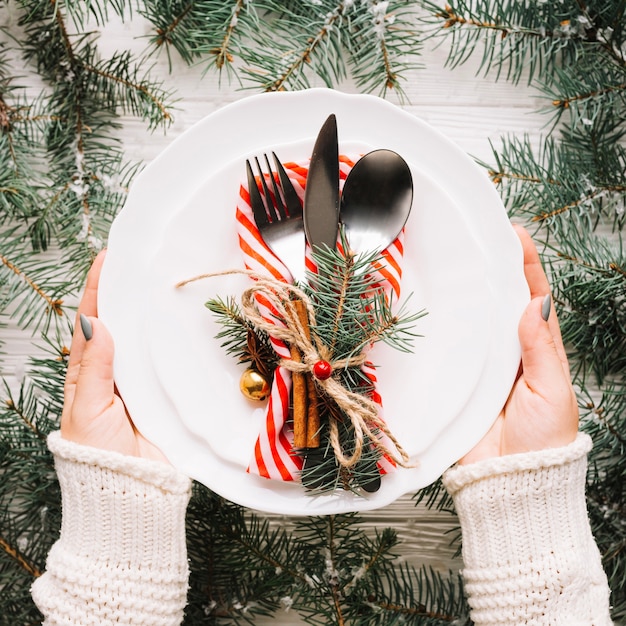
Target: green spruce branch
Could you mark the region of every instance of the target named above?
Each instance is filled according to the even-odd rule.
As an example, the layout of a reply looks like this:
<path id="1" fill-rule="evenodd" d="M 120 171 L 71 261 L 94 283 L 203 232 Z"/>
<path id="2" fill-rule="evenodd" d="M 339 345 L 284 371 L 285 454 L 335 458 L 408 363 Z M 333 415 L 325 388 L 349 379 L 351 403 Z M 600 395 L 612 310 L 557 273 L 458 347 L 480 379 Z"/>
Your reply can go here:
<path id="1" fill-rule="evenodd" d="M 448 64 L 453 67 L 463 64 L 479 47 L 482 51 L 479 70 L 486 74 L 493 70 L 497 78 L 502 77 L 515 83 L 525 76 L 529 82 L 536 78 L 540 80 L 555 71 L 559 63 L 569 64 L 576 61 L 581 46 L 592 48 L 605 52 L 610 49 L 613 59 L 624 59 L 614 51 L 616 41 L 598 40 L 598 32 L 620 34 L 620 12 L 608 17 L 600 13 L 593 16 L 579 2 L 545 3 L 529 5 L 522 3 L 504 3 L 493 0 L 462 0 L 444 5 L 428 1 L 424 3 L 427 13 L 423 20 L 431 30 L 432 37 L 445 37 L 449 45 Z"/>
<path id="2" fill-rule="evenodd" d="M 259 27 L 257 3 L 236 0 L 229 2 L 217 0 L 204 0 L 173 2 L 167 1 L 144 3 L 139 10 L 144 17 L 154 24 L 155 32 L 151 39 L 154 53 L 164 49 L 166 53 L 171 67 L 173 51 L 188 64 L 202 62 L 207 64 L 207 69 L 213 68 L 220 72 L 225 69 L 230 77 L 234 74 L 233 67 L 239 58 L 241 48 L 248 33 Z"/>

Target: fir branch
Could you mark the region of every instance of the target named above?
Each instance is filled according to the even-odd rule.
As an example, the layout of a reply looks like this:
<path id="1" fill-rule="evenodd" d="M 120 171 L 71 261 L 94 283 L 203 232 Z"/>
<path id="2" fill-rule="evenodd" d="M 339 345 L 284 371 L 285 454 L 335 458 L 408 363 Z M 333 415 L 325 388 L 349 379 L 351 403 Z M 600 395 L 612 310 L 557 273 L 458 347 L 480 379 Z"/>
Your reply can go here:
<path id="1" fill-rule="evenodd" d="M 473 54 L 478 46 L 482 44 L 482 55 L 479 70 L 486 74 L 495 69 L 496 79 L 503 75 L 515 84 L 527 72 L 529 84 L 535 77 L 543 77 L 553 70 L 559 61 L 575 59 L 578 44 L 593 45 L 586 17 L 579 20 L 580 12 L 576 6 L 565 3 L 546 3 L 531 5 L 520 3 L 503 3 L 496 0 L 461 0 L 444 6 L 429 1 L 424 3 L 428 14 L 423 21 L 431 28 L 432 36 L 441 37 L 445 35 L 451 43 L 447 62 L 452 68 L 462 64 Z"/>
<path id="2" fill-rule="evenodd" d="M 217 336 L 219 338 L 227 338 L 221 346 L 226 348 L 227 353 L 235 353 L 240 359 L 244 353 L 242 351 L 247 341 L 247 335 L 250 328 L 250 324 L 242 315 L 239 307 L 233 297 L 227 297 L 226 300 L 218 297 L 205 302 L 205 306 L 218 317 L 223 328 Z"/>
<path id="3" fill-rule="evenodd" d="M 241 314 L 240 308 L 231 296 L 225 300 L 219 297 L 206 302 L 205 306 L 216 315 L 222 327 L 215 337 L 223 340 L 221 347 L 225 348 L 227 354 L 233 355 L 240 363 L 252 363 L 257 371 L 266 377 L 270 383 L 279 359 L 270 342 L 268 335 L 255 329 Z"/>
<path id="4" fill-rule="evenodd" d="M 376 279 L 371 273 L 371 268 L 382 261 L 378 252 L 344 257 L 332 250 L 315 252 L 314 258 L 318 268 L 317 274 L 311 276 L 309 295 L 316 310 L 316 326 L 313 330 L 336 358 L 348 358 L 375 341 L 382 340 L 390 346 L 401 351 L 410 351 L 412 338 L 417 336 L 410 331 L 410 327 L 425 314 L 423 310 L 413 314 L 409 313 L 406 302 L 399 307 L 386 297 Z"/>
<path id="5" fill-rule="evenodd" d="M 413 71 L 421 66 L 414 60 L 419 55 L 422 47 L 422 35 L 416 27 L 416 16 L 414 4 L 409 2 L 371 2 L 363 2 L 356 10 L 350 21 L 350 31 L 353 42 L 349 47 L 349 63 L 352 75 L 357 85 L 366 92 L 373 92 L 377 90 L 379 95 L 384 96 L 392 89 L 401 101 L 406 98 L 402 87 L 402 79 L 406 72 Z"/>
<path id="6" fill-rule="evenodd" d="M 618 460 L 626 453 L 626 435 L 622 428 L 623 422 L 626 417 L 626 389 L 623 384 L 611 381 L 601 387 L 598 395 L 587 392 L 579 392 L 579 401 L 582 429 L 592 436 L 597 445 L 590 454 L 592 465 L 604 460 L 602 464 L 605 468 L 607 459 L 612 464 L 617 464 Z M 594 466 L 590 471 L 590 477 L 594 475 Z M 581 389 L 586 389 L 585 385 L 581 384 Z M 581 380 L 579 384 L 585 381 Z"/>
<path id="7" fill-rule="evenodd" d="M 233 38 L 235 31 L 243 10 L 247 7 L 248 2 L 245 0 L 237 0 L 236 4 L 232 11 L 232 15 L 229 23 L 227 27 L 220 46 L 214 51 L 215 57 L 215 65 L 218 70 L 220 70 L 228 63 L 232 63 L 234 59 L 233 55 L 230 51 L 231 42 Z"/>
<path id="8" fill-rule="evenodd" d="M 6 400 L 0 403 L 0 472 L 2 476 L 0 483 L 0 525 L 2 532 L 0 543 L 0 585 L 3 589 L 2 600 L 2 615 L 15 623 L 39 623 L 40 616 L 32 601 L 29 591 L 33 578 L 41 574 L 45 563 L 46 556 L 58 535 L 60 525 L 61 505 L 59 488 L 54 471 L 52 456 L 46 446 L 46 436 L 54 428 L 58 428 L 58 419 L 47 395 L 40 393 L 27 377 L 20 387 L 18 396 L 12 394 L 5 382 Z"/>
<path id="9" fill-rule="evenodd" d="M 613 192 L 622 192 L 626 191 L 626 186 L 620 186 L 618 187 L 610 187 L 607 189 L 591 189 L 575 200 L 564 205 L 552 208 L 548 211 L 543 212 L 533 216 L 532 221 L 543 221 L 550 220 L 565 213 L 588 205 L 588 204 L 606 191 Z"/>
<path id="10" fill-rule="evenodd" d="M 20 385 L 17 398 L 5 380 L 3 383 L 5 396 L 2 407 L 2 428 L 5 441 L 10 441 L 16 451 L 21 446 L 15 442 L 22 439 L 20 435 L 26 434 L 25 440 L 28 451 L 32 445 L 44 444 L 44 451 L 48 434 L 58 426 L 64 395 L 64 383 L 66 367 L 66 357 L 51 364 L 47 359 L 31 359 L 29 365 L 29 375 Z"/>
<path id="11" fill-rule="evenodd" d="M 623 92 L 626 91 L 626 83 L 620 83 L 590 90 L 588 89 L 580 93 L 580 92 L 573 95 L 565 96 L 561 95 L 552 102 L 554 106 L 562 109 L 566 109 L 571 107 L 573 103 L 585 100 L 596 100 L 600 97 L 608 95 L 621 97 Z M 605 84 L 605 80 L 601 82 Z"/>
<path id="12" fill-rule="evenodd" d="M 615 243 L 598 235 L 570 232 L 565 240 L 561 240 L 561 246 L 568 251 L 560 250 L 560 261 L 550 260 L 555 296 L 561 307 L 560 316 L 563 339 L 570 345 L 573 359 L 580 369 L 592 371 L 600 382 L 613 373 L 621 371 L 626 365 L 626 309 L 624 305 L 626 301 L 626 256 L 620 239 Z"/>
<path id="13" fill-rule="evenodd" d="M 14 412 L 15 415 L 27 426 L 39 437 L 40 435 L 36 426 L 32 423 L 28 417 L 13 400 L 10 396 L 5 400 L 8 409 Z"/>
<path id="14" fill-rule="evenodd" d="M 25 29 L 24 51 L 28 60 L 34 60 L 43 78 L 49 82 L 51 89 L 45 103 L 52 112 L 46 132 L 50 183 L 46 188 L 42 204 L 45 208 L 33 223 L 33 238 L 43 250 L 53 237 L 57 237 L 72 267 L 69 278 L 83 277 L 86 268 L 103 246 L 112 220 L 125 197 L 126 176 L 133 174 L 135 167 L 123 163 L 118 138 L 111 136 L 116 127 L 116 116 L 119 110 L 142 116 L 153 126 L 167 122 L 172 117 L 163 99 L 170 96 L 146 77 L 139 78 L 138 63 L 126 52 L 105 61 L 100 60 L 91 34 L 70 32 L 62 8 L 54 3 L 34 3 L 20 20 Z"/>
<path id="15" fill-rule="evenodd" d="M 53 262 L 44 262 L 40 259 L 32 257 L 26 241 L 22 235 L 23 227 L 15 227 L 11 229 L 0 230 L 0 236 L 4 241 L 3 251 L 0 255 L 0 311 L 10 309 L 12 317 L 21 327 L 44 331 L 50 327 L 66 326 L 67 322 L 63 301 L 71 288 L 66 281 L 63 269 Z"/>
<path id="16" fill-rule="evenodd" d="M 37 214 L 40 201 L 40 192 L 47 181 L 40 174 L 43 157 L 41 146 L 43 138 L 38 114 L 41 104 L 41 99 L 37 99 L 30 104 L 26 103 L 22 88 L 14 84 L 14 78 L 5 74 L 6 66 L 9 62 L 6 48 L 3 44 L 0 48 L 0 208 L 0 224 L 16 220 L 28 220 Z M 46 227 L 38 230 L 30 226 L 30 233 L 34 250 L 46 249 L 50 231 Z"/>
<path id="17" fill-rule="evenodd" d="M 580 11 L 579 22 L 585 26 L 589 41 L 597 42 L 603 52 L 609 55 L 618 63 L 623 65 L 626 60 L 623 46 L 625 39 L 626 32 L 623 27 L 626 10 L 626 5 L 620 0 L 613 2 L 589 3 L 584 0 L 576 0 L 576 5 Z"/>
<path id="18" fill-rule="evenodd" d="M 230 73 L 231 68 L 239 56 L 244 39 L 250 30 L 258 29 L 259 23 L 255 3 L 238 0 L 227 2 L 220 0 L 203 0 L 174 2 L 161 0 L 157 2 L 145 3 L 139 10 L 155 27 L 155 35 L 150 39 L 155 51 L 165 49 L 171 67 L 171 49 L 175 50 L 186 63 L 190 64 L 207 57 L 210 65 L 220 72 L 225 69 Z"/>
<path id="19" fill-rule="evenodd" d="M 502 196 L 512 216 L 522 216 L 533 222 L 541 223 L 551 230 L 569 232 L 583 222 L 592 230 L 604 223 L 616 225 L 623 223 L 626 194 L 626 185 L 620 174 L 626 164 L 626 155 L 620 147 L 592 147 L 593 152 L 580 149 L 580 142 L 589 134 L 577 136 L 575 143 L 571 139 L 560 143 L 551 137 L 544 139 L 536 149 L 527 138 L 506 137 L 499 153 L 494 152 L 495 166 L 483 164 L 488 169 L 493 180 L 499 185 Z M 593 127 L 586 132 L 594 133 Z"/>
<path id="20" fill-rule="evenodd" d="M 457 623 L 468 616 L 469 611 L 463 598 L 462 583 L 459 574 L 449 573 L 447 577 L 431 568 L 423 567 L 418 570 L 405 565 L 394 569 L 386 579 L 381 581 L 381 586 L 370 596 L 369 605 L 377 612 L 368 623 L 383 626 L 393 620 L 401 619 L 404 624 L 444 624 Z M 412 601 L 405 601 L 412 596 Z"/>
<path id="21" fill-rule="evenodd" d="M 581 414 L 581 428 L 594 438 L 594 446 L 589 455 L 589 466 L 587 484 L 587 501 L 595 539 L 603 555 L 603 565 L 609 579 L 609 586 L 614 590 L 614 615 L 622 615 L 626 607 L 626 599 L 621 591 L 624 587 L 626 572 L 623 563 L 626 556 L 626 528 L 624 524 L 626 517 L 626 495 L 623 458 L 626 453 L 625 421 L 626 417 L 626 391 L 623 380 L 616 380 L 603 385 L 597 394 L 581 393 L 579 399 Z"/>
<path id="22" fill-rule="evenodd" d="M 0 536 L 0 548 L 10 557 L 17 562 L 18 565 L 29 575 L 35 578 L 41 576 L 42 572 L 38 567 L 28 561 L 26 558 L 22 556 L 17 548 L 9 544 L 4 538 Z"/>
<path id="23" fill-rule="evenodd" d="M 160 125 L 168 125 L 173 121 L 171 106 L 166 103 L 171 97 L 171 93 L 162 90 L 161 84 L 157 84 L 145 77 L 139 78 L 139 65 L 127 51 L 115 55 L 108 60 L 96 61 L 93 65 L 88 62 L 80 62 L 82 69 L 91 76 L 91 80 L 86 80 L 86 89 L 91 90 L 114 110 L 118 105 L 124 112 L 129 112 L 138 117 L 143 117 L 149 121 L 149 128 L 155 128 Z"/>
<path id="24" fill-rule="evenodd" d="M 180 26 L 195 7 L 196 2 L 188 2 L 181 6 L 177 13 L 173 15 L 171 13 L 167 15 L 168 19 L 166 25 L 157 27 L 156 32 L 156 36 L 153 43 L 158 47 L 166 45 L 175 45 L 177 39 L 172 35 L 178 30 Z M 184 59 L 187 55 L 185 53 L 186 47 L 180 47 L 179 52 Z M 159 17 L 163 15 L 163 11 L 155 12 Z"/>
<path id="25" fill-rule="evenodd" d="M 345 39 L 344 21 L 346 17 L 345 2 L 334 2 L 327 0 L 322 0 L 319 7 L 308 11 L 303 7 L 302 12 L 296 13 L 282 9 L 280 16 L 273 21 L 273 28 L 275 35 L 272 39 L 273 49 L 267 47 L 267 33 L 251 34 L 255 45 L 246 50 L 242 50 L 242 59 L 245 64 L 242 71 L 250 80 L 260 85 L 264 91 L 278 91 L 307 88 L 310 84 L 307 74 L 308 69 L 319 75 L 328 87 L 332 86 L 333 82 L 341 80 L 345 75 L 345 69 L 342 52 L 342 43 Z"/>
<path id="26" fill-rule="evenodd" d="M 550 77 L 546 77 L 541 87 L 554 108 L 556 124 L 566 111 L 569 115 L 569 124 L 575 128 L 578 124 L 591 125 L 596 116 L 611 110 L 614 117 L 623 119 L 626 108 L 626 61 L 616 62 L 612 56 L 596 49 L 581 49 L 575 61 L 563 67 L 555 67 Z"/>
<path id="27" fill-rule="evenodd" d="M 171 64 L 170 48 L 174 48 L 185 62 L 192 64 L 203 58 L 220 73 L 225 68 L 231 76 L 242 77 L 266 91 L 277 91 L 309 87 L 312 76 L 319 76 L 329 87 L 344 79 L 349 65 L 358 86 L 368 91 L 378 90 L 382 95 L 391 89 L 404 98 L 401 82 L 406 72 L 418 66 L 410 57 L 417 54 L 420 47 L 420 37 L 415 28 L 414 6 L 405 0 L 386 2 L 370 0 L 358 4 L 347 0 L 338 1 L 324 0 L 314 4 L 266 1 L 253 3 L 237 0 L 227 3 L 211 0 L 198 0 L 194 2 L 172 2 L 161 0 L 142 9 L 144 15 L 155 25 L 156 33 L 152 41 L 155 50 L 165 48 Z"/>
<path id="28" fill-rule="evenodd" d="M 281 599 L 291 588 L 307 586 L 306 577 L 301 568 L 308 558 L 299 542 L 284 528 L 278 528 L 253 513 L 220 498 L 196 483 L 188 511 L 187 540 L 197 548 L 191 551 L 192 567 L 190 598 L 186 623 L 197 624 L 200 618 L 230 617 L 253 623 L 254 615 L 271 615 L 280 605 Z"/>
<path id="29" fill-rule="evenodd" d="M 49 4 L 55 5 L 55 11 L 61 11 L 69 17 L 74 27 L 78 29 L 84 28 L 91 20 L 95 20 L 97 26 L 104 26 L 109 20 L 109 10 L 112 9 L 114 14 L 123 19 L 127 18 L 129 13 L 132 9 L 133 3 L 126 0 L 84 0 L 81 2 L 76 2 L 72 0 L 50 0 Z M 38 0 L 19 0 L 23 6 L 36 4 Z M 47 0 L 39 0 L 42 4 Z"/>
<path id="30" fill-rule="evenodd" d="M 393 530 L 385 534 L 382 542 L 369 542 L 361 531 L 357 530 L 355 524 L 359 519 L 353 514 L 347 514 L 312 518 L 298 522 L 296 528 L 297 537 L 311 553 L 306 563 L 307 579 L 312 593 L 305 595 L 300 592 L 294 599 L 294 603 L 310 624 L 349 624 L 348 615 L 350 611 L 350 598 L 369 577 L 383 558 L 391 558 L 387 552 L 397 542 Z M 350 537 L 353 549 L 348 548 L 346 541 Z M 368 569 L 363 568 L 369 563 Z"/>
<path id="31" fill-rule="evenodd" d="M 377 325 L 368 333 L 359 349 L 363 349 L 369 345 L 381 341 L 399 351 L 407 353 L 413 351 L 413 339 L 424 336 L 414 332 L 413 327 L 416 322 L 428 313 L 423 309 L 410 314 L 407 300 L 396 311 L 393 301 L 385 296 L 384 292 L 380 291 L 373 295 L 368 305 L 370 312 L 377 321 Z"/>
<path id="32" fill-rule="evenodd" d="M 69 335 L 56 329 L 53 335 L 45 334 L 41 335 L 40 355 L 28 359 L 28 392 L 35 398 L 45 398 L 46 411 L 43 415 L 35 409 L 27 411 L 30 415 L 37 414 L 37 421 L 34 425 L 39 433 L 45 438 L 50 431 L 56 428 L 62 411 L 65 399 L 64 387 L 68 360 L 70 351 L 67 342 Z M 7 388 L 7 397 L 11 399 L 11 395 Z M 23 406 L 23 401 L 19 398 L 18 403 Z M 24 386 L 19 393 L 24 393 Z"/>
<path id="33" fill-rule="evenodd" d="M 0 135 L 0 209 L 0 223 L 26 222 L 37 216 L 39 208 L 41 188 L 39 188 L 41 177 L 36 171 L 40 163 L 41 151 L 36 143 L 25 137 L 16 129 L 15 120 L 11 115 L 11 124 Z M 31 240 L 35 250 L 45 249 L 49 238 L 44 236 L 36 237 L 31 231 Z"/>
<path id="34" fill-rule="evenodd" d="M 413 497 L 416 506 L 423 504 L 430 510 L 432 509 L 454 513 L 455 511 L 453 500 L 443 485 L 441 477 L 428 486 L 418 491 Z"/>

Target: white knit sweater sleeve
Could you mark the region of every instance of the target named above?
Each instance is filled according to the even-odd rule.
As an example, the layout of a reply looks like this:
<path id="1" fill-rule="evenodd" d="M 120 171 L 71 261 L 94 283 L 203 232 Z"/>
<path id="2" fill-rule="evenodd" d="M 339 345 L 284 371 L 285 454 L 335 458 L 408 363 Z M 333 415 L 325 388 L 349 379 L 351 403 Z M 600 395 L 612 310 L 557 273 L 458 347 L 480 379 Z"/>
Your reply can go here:
<path id="1" fill-rule="evenodd" d="M 573 443 L 561 448 L 512 455 L 451 468 L 444 476 L 444 484 L 454 499 L 462 530 L 463 576 L 472 618 L 476 625 L 522 625 L 604 626 L 612 623 L 609 613 L 609 590 L 598 549 L 591 533 L 585 501 L 586 454 L 591 449 L 591 439 L 580 433 Z"/>
<path id="2" fill-rule="evenodd" d="M 62 524 L 60 537 L 49 552 L 45 574 L 35 581 L 32 590 L 33 599 L 44 615 L 46 626 L 105 626 L 116 625 L 175 626 L 182 622 L 188 583 L 188 567 L 185 536 L 185 513 L 190 494 L 190 480 L 166 464 L 95 449 L 66 441 L 56 432 L 49 435 L 48 444 L 54 455 L 62 496 Z"/>

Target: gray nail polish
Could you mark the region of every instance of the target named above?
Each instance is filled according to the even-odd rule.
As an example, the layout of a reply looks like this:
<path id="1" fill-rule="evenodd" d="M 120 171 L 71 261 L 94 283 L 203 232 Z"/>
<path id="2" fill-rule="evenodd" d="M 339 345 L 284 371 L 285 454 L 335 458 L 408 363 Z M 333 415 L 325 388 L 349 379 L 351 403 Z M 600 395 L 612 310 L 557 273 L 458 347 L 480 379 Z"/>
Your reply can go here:
<path id="1" fill-rule="evenodd" d="M 92 338 L 93 334 L 93 328 L 91 323 L 89 319 L 84 315 L 80 313 L 80 323 L 81 329 L 86 340 L 88 341 Z"/>
<path id="2" fill-rule="evenodd" d="M 550 314 L 551 308 L 551 297 L 548 293 L 544 298 L 542 303 L 541 312 L 542 319 L 547 322 Z"/>

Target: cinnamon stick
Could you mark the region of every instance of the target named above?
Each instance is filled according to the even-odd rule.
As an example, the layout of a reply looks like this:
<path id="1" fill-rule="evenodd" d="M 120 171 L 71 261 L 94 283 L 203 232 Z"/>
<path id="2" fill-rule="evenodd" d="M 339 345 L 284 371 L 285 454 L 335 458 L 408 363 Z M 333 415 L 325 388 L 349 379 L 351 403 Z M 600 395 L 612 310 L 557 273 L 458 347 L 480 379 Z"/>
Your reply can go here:
<path id="1" fill-rule="evenodd" d="M 292 372 L 292 412 L 294 439 L 294 448 L 305 448 L 307 443 L 307 385 L 304 373 L 298 372 Z M 290 346 L 291 359 L 297 362 L 301 362 L 301 354 L 299 350 L 296 346 Z"/>
<path id="2" fill-rule="evenodd" d="M 319 448 L 320 444 L 320 424 L 317 393 L 315 383 L 311 375 L 307 373 L 306 377 L 308 397 L 307 416 L 307 448 Z"/>
<path id="3" fill-rule="evenodd" d="M 292 412 L 294 439 L 294 448 L 316 448 L 320 446 L 320 438 L 319 434 L 320 426 L 316 387 L 313 379 L 309 373 L 292 372 Z M 300 300 L 295 300 L 291 303 L 306 336 L 310 340 L 310 331 L 308 321 L 308 315 L 304 303 Z M 291 359 L 297 362 L 302 362 L 302 356 L 297 346 L 290 346 Z"/>
<path id="4" fill-rule="evenodd" d="M 306 442 L 305 447 L 310 448 L 317 448 L 320 444 L 320 439 L 319 434 L 320 424 L 317 397 L 317 393 L 315 383 L 311 375 L 308 372 L 305 376 L 307 395 L 307 412 L 306 435 Z M 310 330 L 308 320 L 308 315 L 304 303 L 299 299 L 294 302 L 295 309 L 306 336 L 310 341 Z"/>

